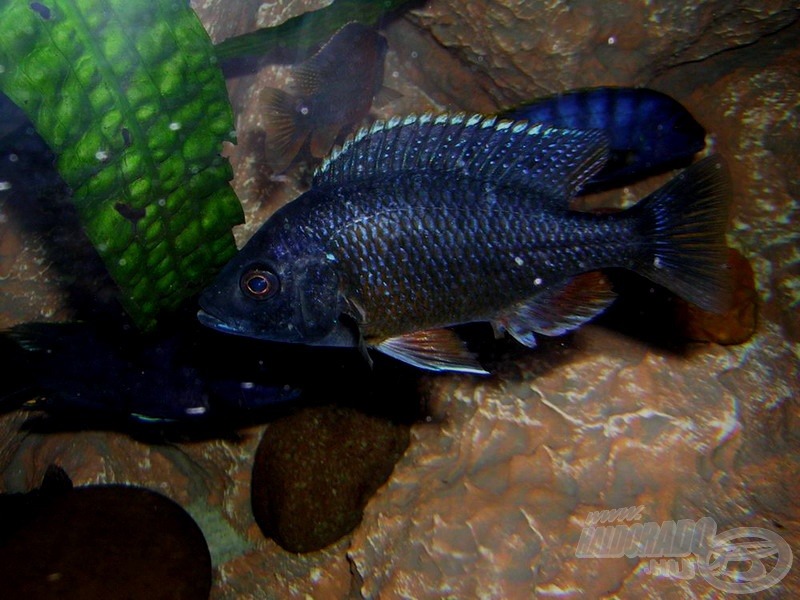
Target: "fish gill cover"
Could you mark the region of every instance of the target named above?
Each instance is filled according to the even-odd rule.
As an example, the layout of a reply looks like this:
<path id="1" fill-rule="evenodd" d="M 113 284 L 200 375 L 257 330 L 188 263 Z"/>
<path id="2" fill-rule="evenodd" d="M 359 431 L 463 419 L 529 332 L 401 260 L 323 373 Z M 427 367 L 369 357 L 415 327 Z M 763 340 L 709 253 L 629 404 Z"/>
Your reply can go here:
<path id="1" fill-rule="evenodd" d="M 58 157 L 56 167 L 73 192 L 73 200 L 86 231 L 121 290 L 121 301 L 139 327 L 152 327 L 160 311 L 174 308 L 199 288 L 236 250 L 231 227 L 243 221 L 242 207 L 229 184 L 233 172 L 227 160 L 219 155 L 223 140 L 234 140 L 232 110 L 209 36 L 185 0 L 132 1 L 128 0 L 0 0 L 0 89 L 25 111 L 37 130 Z"/>

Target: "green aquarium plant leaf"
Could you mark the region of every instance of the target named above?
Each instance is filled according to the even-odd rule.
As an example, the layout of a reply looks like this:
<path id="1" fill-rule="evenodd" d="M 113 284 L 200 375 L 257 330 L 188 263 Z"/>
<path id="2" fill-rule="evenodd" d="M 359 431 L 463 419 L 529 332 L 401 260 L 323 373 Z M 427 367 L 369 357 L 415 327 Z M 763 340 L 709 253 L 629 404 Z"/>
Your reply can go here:
<path id="1" fill-rule="evenodd" d="M 233 175 L 229 162 L 220 155 L 223 140 L 234 140 L 233 118 L 225 84 L 209 36 L 185 0 L 0 0 L 0 89 L 23 110 L 57 156 L 57 169 L 70 187 L 82 223 L 120 289 L 123 304 L 138 326 L 150 328 L 161 311 L 172 309 L 203 285 L 236 251 L 231 227 L 243 221 L 243 210 L 229 183 Z"/>
<path id="2" fill-rule="evenodd" d="M 374 27 L 388 13 L 417 0 L 334 0 L 330 5 L 315 11 L 310 11 L 287 20 L 279 25 L 262 29 L 225 40 L 215 46 L 217 57 L 221 60 L 261 55 L 280 49 L 291 48 L 303 53 L 307 53 L 328 39 L 343 26 L 350 22 L 358 22 Z"/>

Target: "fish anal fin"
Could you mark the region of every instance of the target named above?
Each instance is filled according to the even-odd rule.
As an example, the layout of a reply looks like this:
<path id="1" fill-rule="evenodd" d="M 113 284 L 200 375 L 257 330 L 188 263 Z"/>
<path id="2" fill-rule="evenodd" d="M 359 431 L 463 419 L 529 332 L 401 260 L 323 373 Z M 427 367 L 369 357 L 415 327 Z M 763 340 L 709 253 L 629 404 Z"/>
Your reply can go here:
<path id="1" fill-rule="evenodd" d="M 606 276 L 601 271 L 593 271 L 575 276 L 563 283 L 534 296 L 531 300 L 518 304 L 495 320 L 495 328 L 506 331 L 525 346 L 533 348 L 536 344 L 534 332 L 549 336 L 561 335 L 576 328 L 600 314 L 612 303 L 616 296 Z"/>
<path id="2" fill-rule="evenodd" d="M 489 374 L 480 364 L 474 354 L 469 351 L 462 340 L 450 329 L 433 329 L 415 332 L 400 336 L 386 339 L 374 345 L 377 350 L 399 360 L 420 368 L 433 371 L 452 371 L 479 374 Z"/>

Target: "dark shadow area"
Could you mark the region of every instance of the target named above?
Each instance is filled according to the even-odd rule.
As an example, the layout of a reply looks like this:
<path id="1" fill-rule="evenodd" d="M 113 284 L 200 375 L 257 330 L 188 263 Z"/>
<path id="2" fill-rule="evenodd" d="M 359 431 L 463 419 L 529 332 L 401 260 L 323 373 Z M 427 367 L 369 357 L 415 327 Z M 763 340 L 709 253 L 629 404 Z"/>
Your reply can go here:
<path id="1" fill-rule="evenodd" d="M 116 286 L 108 274 L 103 262 L 85 233 L 71 198 L 71 192 L 56 170 L 55 156 L 35 130 L 23 112 L 0 92 L 0 181 L 7 182 L 7 189 L 0 192 L 0 201 L 16 227 L 20 227 L 22 236 L 38 237 L 42 240 L 48 262 L 57 275 L 55 281 L 64 290 L 79 319 L 105 317 L 115 319 L 125 318 L 118 300 Z"/>

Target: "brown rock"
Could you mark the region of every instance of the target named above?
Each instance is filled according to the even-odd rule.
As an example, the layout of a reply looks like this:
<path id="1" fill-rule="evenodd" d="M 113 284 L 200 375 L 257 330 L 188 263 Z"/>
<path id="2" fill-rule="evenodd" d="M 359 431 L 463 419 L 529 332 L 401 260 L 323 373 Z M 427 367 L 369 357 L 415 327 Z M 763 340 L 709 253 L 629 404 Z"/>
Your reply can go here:
<path id="1" fill-rule="evenodd" d="M 177 504 L 165 496 L 146 489 L 127 486 L 88 486 L 74 489 L 44 490 L 25 495 L 1 496 L 3 512 L 0 522 L 0 576 L 3 582 L 3 594 L 10 598 L 54 598 L 91 600 L 115 597 L 200 600 L 208 597 L 211 586 L 211 560 L 203 534 L 189 515 Z"/>
<path id="2" fill-rule="evenodd" d="M 321 407 L 306 409 L 268 425 L 258 448 L 253 468 L 252 496 L 253 512 L 264 533 L 292 552 L 306 552 L 320 549 L 334 542 L 350 531 L 360 522 L 363 509 L 370 497 L 386 480 L 408 444 L 408 428 L 378 418 L 367 416 L 351 408 Z"/>
<path id="3" fill-rule="evenodd" d="M 467 4 L 454 0 L 436 0 L 413 12 L 410 19 L 431 34 L 438 45 L 448 49 L 477 72 L 488 75 L 495 83 L 493 94 L 501 104 L 508 105 L 564 90 L 592 85 L 643 85 L 661 72 L 714 55 L 721 50 L 748 44 L 793 22 L 798 17 L 796 4 L 790 0 L 766 3 L 757 0 L 654 3 L 622 1 L 598 2 L 594 0 L 560 1 L 543 3 L 524 0 L 484 0 Z"/>

